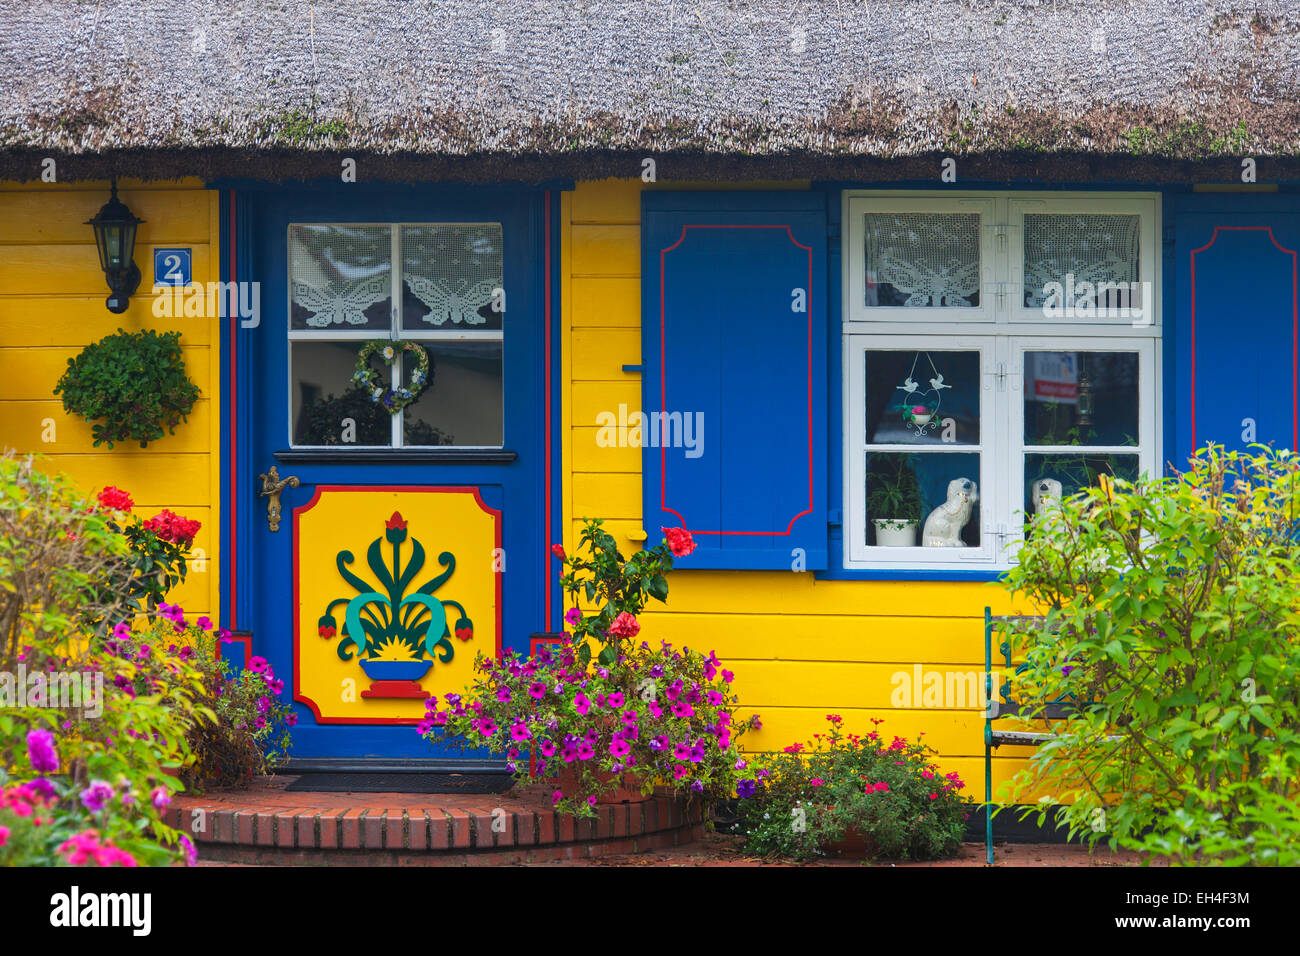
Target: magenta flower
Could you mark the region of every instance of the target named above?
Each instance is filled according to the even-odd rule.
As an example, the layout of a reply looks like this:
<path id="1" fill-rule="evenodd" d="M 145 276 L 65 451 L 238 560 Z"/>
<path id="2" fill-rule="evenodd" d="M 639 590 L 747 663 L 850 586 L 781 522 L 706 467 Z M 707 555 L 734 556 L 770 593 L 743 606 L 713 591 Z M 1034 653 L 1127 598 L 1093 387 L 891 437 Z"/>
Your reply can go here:
<path id="1" fill-rule="evenodd" d="M 511 725 L 510 735 L 512 740 L 517 741 L 523 741 L 531 738 L 531 733 L 526 726 L 521 722 L 517 721 Z"/>
<path id="2" fill-rule="evenodd" d="M 562 790 L 556 789 L 552 795 L 552 801 L 553 805 L 558 804 L 563 797 Z"/>
<path id="3" fill-rule="evenodd" d="M 114 795 L 114 791 L 111 785 L 102 780 L 94 780 L 80 795 L 81 801 L 88 811 L 92 813 L 99 813 Z"/>
<path id="4" fill-rule="evenodd" d="M 680 743 L 674 746 L 673 753 L 674 758 L 680 760 L 687 760 L 690 754 L 690 747 L 685 743 Z"/>
<path id="5" fill-rule="evenodd" d="M 579 759 L 584 760 L 590 759 L 595 756 L 595 749 L 589 741 L 583 740 L 578 743 L 577 748 L 577 755 Z"/>
<path id="6" fill-rule="evenodd" d="M 287 713 L 284 718 L 284 722 L 286 726 L 291 727 L 295 726 L 298 721 L 297 715 L 293 713 Z M 438 714 L 434 716 L 433 722 L 436 724 L 445 723 L 445 715 L 441 714 Z M 441 717 L 441 722 L 437 719 Z"/>
<path id="7" fill-rule="evenodd" d="M 557 748 L 555 744 L 548 739 L 544 739 L 539 742 L 539 749 L 544 756 L 549 758 L 555 754 Z"/>
<path id="8" fill-rule="evenodd" d="M 711 690 L 706 693 L 706 698 L 709 704 L 716 707 L 724 703 L 723 695 L 715 691 Z"/>
<path id="9" fill-rule="evenodd" d="M 565 621 L 572 626 L 576 626 L 581 622 L 582 618 L 581 612 L 576 606 L 568 610 L 564 617 Z"/>
<path id="10" fill-rule="evenodd" d="M 197 865 L 198 861 L 198 854 L 194 845 L 187 835 L 181 834 L 179 838 L 179 842 L 185 853 L 187 866 L 192 867 Z"/>
<path id="11" fill-rule="evenodd" d="M 541 699 L 546 694 L 546 686 L 540 682 L 534 682 L 529 685 L 528 691 L 531 697 L 535 699 Z"/>
<path id="12" fill-rule="evenodd" d="M 50 773 L 57 772 L 59 765 L 59 760 L 54 743 L 54 736 L 49 730 L 38 728 L 28 732 L 27 736 L 28 756 L 32 769 L 38 773 Z"/>
<path id="13" fill-rule="evenodd" d="M 621 707 L 624 702 L 624 695 L 620 692 L 615 692 L 610 694 L 606 698 L 606 702 L 610 707 L 615 708 Z"/>
<path id="14" fill-rule="evenodd" d="M 672 705 L 671 710 L 674 717 L 688 717 L 694 715 L 694 710 L 689 704 L 684 701 L 679 700 Z"/>
<path id="15" fill-rule="evenodd" d="M 609 752 L 616 757 L 622 757 L 628 754 L 630 748 L 626 741 L 619 739 L 612 742 L 609 748 Z"/>
<path id="16" fill-rule="evenodd" d="M 264 657 L 258 656 L 253 656 L 249 662 L 248 669 L 255 673 L 260 673 L 265 671 L 268 666 L 268 662 Z"/>
<path id="17" fill-rule="evenodd" d="M 575 708 L 579 714 L 584 715 L 588 714 L 591 706 L 590 702 L 585 695 L 580 692 L 574 697 L 574 704 Z"/>
<path id="18" fill-rule="evenodd" d="M 200 616 L 196 622 L 196 626 L 205 631 L 213 629 L 213 623 L 207 616 Z"/>

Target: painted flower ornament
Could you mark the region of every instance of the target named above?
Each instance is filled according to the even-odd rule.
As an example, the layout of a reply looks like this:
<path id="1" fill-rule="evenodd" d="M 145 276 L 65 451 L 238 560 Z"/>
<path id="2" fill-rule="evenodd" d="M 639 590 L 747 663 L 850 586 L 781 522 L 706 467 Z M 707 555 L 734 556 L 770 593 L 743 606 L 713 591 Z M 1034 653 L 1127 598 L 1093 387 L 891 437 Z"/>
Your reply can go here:
<path id="1" fill-rule="evenodd" d="M 394 414 L 417 400 L 431 380 L 431 361 L 426 349 L 418 343 L 409 341 L 394 343 L 387 340 L 373 340 L 364 344 L 359 352 L 352 380 L 369 393 L 372 401 Z M 396 388 L 383 386 L 379 381 L 380 373 L 371 366 L 370 361 L 374 356 L 382 359 L 386 367 L 392 367 L 400 356 L 408 356 L 414 365 L 409 385 L 400 385 Z"/>

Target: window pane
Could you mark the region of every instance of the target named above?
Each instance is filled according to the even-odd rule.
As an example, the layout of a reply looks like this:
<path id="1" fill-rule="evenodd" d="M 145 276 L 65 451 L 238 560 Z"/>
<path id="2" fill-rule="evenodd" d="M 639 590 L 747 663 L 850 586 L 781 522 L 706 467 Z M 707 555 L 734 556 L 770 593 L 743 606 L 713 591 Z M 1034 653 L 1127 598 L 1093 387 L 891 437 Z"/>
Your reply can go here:
<path id="1" fill-rule="evenodd" d="M 292 412 L 293 444 L 310 446 L 347 445 L 387 446 L 391 444 L 391 415 L 372 400 L 368 392 L 357 386 L 352 379 L 362 342 L 333 342 L 295 341 L 290 343 L 292 372 Z M 378 381 L 387 386 L 391 380 L 391 372 L 378 357 L 372 357 L 370 366 L 378 372 Z"/>
<path id="2" fill-rule="evenodd" d="M 927 519 L 942 506 L 946 507 L 931 525 L 931 530 L 939 541 L 955 541 L 958 547 L 980 547 L 980 529 L 978 495 L 979 453 L 868 453 L 866 457 L 866 545 L 934 546 L 923 535 Z"/>
<path id="3" fill-rule="evenodd" d="M 390 228 L 385 226 L 293 225 L 289 227 L 289 258 L 291 301 L 291 329 L 389 329 L 391 325 L 391 290 L 392 280 Z"/>
<path id="4" fill-rule="evenodd" d="M 1139 355 L 1134 352 L 1045 352 L 1025 351 L 1024 356 L 1024 443 L 1028 445 L 1137 445 L 1139 441 Z"/>
<path id="5" fill-rule="evenodd" d="M 1096 312 L 1098 307 L 1114 309 L 1140 307 L 1139 240 L 1141 216 L 1134 214 L 1025 214 L 1024 219 L 1024 306 L 1036 309 L 1056 305 L 1065 310 L 1064 317 L 1085 317 Z M 1053 296 L 1052 284 L 1058 284 L 1060 291 Z"/>
<path id="6" fill-rule="evenodd" d="M 405 408 L 404 444 L 411 445 L 503 446 L 503 409 L 502 342 L 423 342 L 430 357 L 429 383 L 416 401 Z M 403 379 L 409 379 L 409 373 L 404 372 Z"/>
<path id="7" fill-rule="evenodd" d="M 1076 455 L 1058 455 L 1026 454 L 1024 466 L 1025 482 L 1025 497 L 1023 511 L 1026 523 L 1039 510 L 1035 500 L 1057 496 L 1068 497 L 1087 487 L 1098 485 L 1098 475 L 1105 474 L 1135 482 L 1138 476 L 1139 460 L 1137 454 L 1095 454 L 1081 453 Z M 1059 492 L 1055 483 L 1059 483 Z"/>
<path id="8" fill-rule="evenodd" d="M 502 228 L 499 224 L 403 226 L 401 230 L 404 292 L 403 303 L 403 328 L 408 329 L 500 329 L 504 305 L 502 293 L 498 293 L 497 310 L 492 310 L 494 291 L 503 288 Z"/>
<path id="9" fill-rule="evenodd" d="M 867 443 L 956 444 L 979 444 L 980 352 L 974 351 L 868 350 L 866 354 L 866 439 Z"/>
<path id="10" fill-rule="evenodd" d="M 976 213 L 865 213 L 865 306 L 870 307 L 964 308 L 978 307 L 980 300 L 980 216 Z"/>

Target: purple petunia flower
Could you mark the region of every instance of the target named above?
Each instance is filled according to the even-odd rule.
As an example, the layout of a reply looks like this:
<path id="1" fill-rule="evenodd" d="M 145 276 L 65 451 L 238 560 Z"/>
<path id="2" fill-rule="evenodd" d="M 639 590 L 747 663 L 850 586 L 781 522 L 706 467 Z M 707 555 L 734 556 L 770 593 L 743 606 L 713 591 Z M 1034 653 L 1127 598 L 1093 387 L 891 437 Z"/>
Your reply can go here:
<path id="1" fill-rule="evenodd" d="M 757 782 L 751 779 L 742 779 L 737 782 L 737 793 L 740 798 L 751 798 L 757 793 Z"/>
<path id="2" fill-rule="evenodd" d="M 540 699 L 545 696 L 546 690 L 546 686 L 540 682 L 534 682 L 529 685 L 528 692 L 531 697 L 535 699 Z"/>
<path id="3" fill-rule="evenodd" d="M 266 671 L 268 666 L 268 662 L 264 657 L 258 656 L 253 656 L 248 664 L 248 670 L 256 673 L 260 673 Z"/>

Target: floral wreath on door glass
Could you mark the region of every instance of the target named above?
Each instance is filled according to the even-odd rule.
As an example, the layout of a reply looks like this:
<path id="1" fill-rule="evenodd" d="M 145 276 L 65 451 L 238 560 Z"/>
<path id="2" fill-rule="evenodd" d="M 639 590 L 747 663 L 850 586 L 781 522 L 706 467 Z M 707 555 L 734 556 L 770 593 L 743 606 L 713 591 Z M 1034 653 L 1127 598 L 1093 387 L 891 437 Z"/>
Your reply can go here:
<path id="1" fill-rule="evenodd" d="M 414 402 L 431 380 L 431 362 L 426 349 L 416 342 L 394 342 L 387 340 L 372 340 L 364 344 L 360 350 L 352 379 L 362 388 L 368 392 L 373 402 L 385 408 L 390 414 L 394 414 Z M 416 368 L 412 373 L 409 386 L 399 385 L 396 389 L 378 383 L 379 373 L 369 365 L 371 358 L 377 355 L 383 360 L 386 367 L 391 369 L 400 351 L 410 354 L 414 359 Z"/>
<path id="2" fill-rule="evenodd" d="M 930 428 L 938 428 L 939 423 L 938 414 L 942 399 L 942 390 L 954 387 L 944 382 L 944 376 L 936 368 L 928 352 L 926 358 L 934 375 L 929 380 L 930 388 L 923 390 L 914 378 L 921 353 L 917 351 L 910 371 L 903 384 L 896 387 L 896 391 L 902 391 L 904 395 L 899 406 L 905 424 L 913 429 L 917 437 L 923 437 Z"/>

